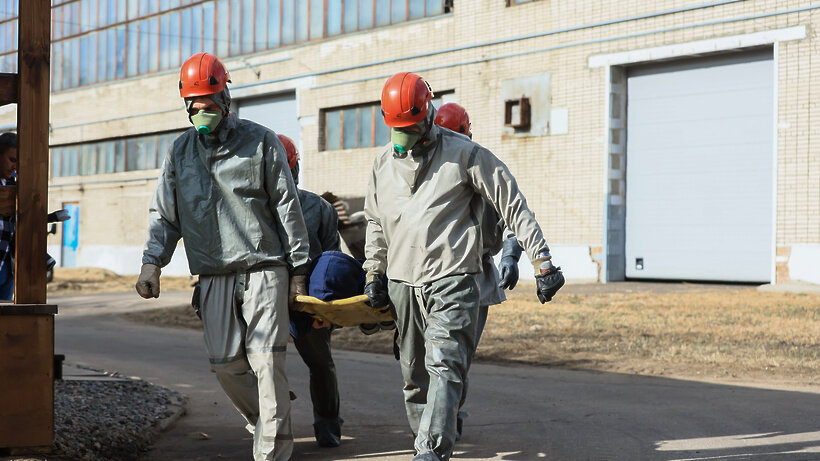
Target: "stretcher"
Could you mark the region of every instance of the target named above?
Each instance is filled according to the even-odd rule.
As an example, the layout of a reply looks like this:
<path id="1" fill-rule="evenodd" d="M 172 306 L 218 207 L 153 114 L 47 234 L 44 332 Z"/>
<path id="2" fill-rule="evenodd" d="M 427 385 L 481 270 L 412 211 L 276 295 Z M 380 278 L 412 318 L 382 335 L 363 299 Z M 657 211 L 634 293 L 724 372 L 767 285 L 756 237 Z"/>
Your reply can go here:
<path id="1" fill-rule="evenodd" d="M 305 312 L 320 320 L 325 320 L 340 326 L 356 326 L 362 324 L 371 324 L 383 322 L 388 322 L 393 320 L 389 310 L 383 313 L 366 304 L 370 299 L 364 294 L 338 300 L 325 301 L 309 296 L 300 295 L 295 298 L 294 310 Z"/>

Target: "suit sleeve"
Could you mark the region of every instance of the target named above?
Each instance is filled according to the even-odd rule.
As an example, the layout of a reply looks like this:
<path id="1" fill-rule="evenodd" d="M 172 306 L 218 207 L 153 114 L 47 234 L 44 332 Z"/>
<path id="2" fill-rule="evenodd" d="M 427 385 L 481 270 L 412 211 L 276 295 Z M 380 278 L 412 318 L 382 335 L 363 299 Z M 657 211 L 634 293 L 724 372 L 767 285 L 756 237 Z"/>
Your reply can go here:
<path id="1" fill-rule="evenodd" d="M 385 274 L 387 267 L 387 244 L 380 219 L 381 219 L 378 207 L 378 198 L 376 192 L 376 183 L 377 179 L 376 170 L 375 164 L 371 176 L 366 195 L 364 209 L 367 222 L 365 248 L 365 254 L 366 260 L 363 267 L 368 272 L 372 271 L 381 274 Z"/>
<path id="2" fill-rule="evenodd" d="M 307 267 L 309 260 L 309 241 L 296 187 L 287 163 L 284 147 L 274 133 L 270 131 L 266 134 L 265 143 L 265 157 L 267 173 L 266 187 L 269 198 L 270 207 L 275 220 L 281 242 L 287 261 L 291 268 Z"/>
<path id="3" fill-rule="evenodd" d="M 465 160 L 469 178 L 473 187 L 488 203 L 492 205 L 502 218 L 507 227 L 511 230 L 521 243 L 530 259 L 535 259 L 537 254 L 543 251 L 550 251 L 534 214 L 528 207 L 526 199 L 521 192 L 515 179 L 509 171 L 506 165 L 487 149 L 476 144 Z"/>
<path id="4" fill-rule="evenodd" d="M 166 155 L 158 182 L 149 211 L 148 237 L 144 249 L 142 260 L 142 264 L 152 264 L 162 267 L 166 266 L 170 261 L 181 235 L 177 205 L 177 197 L 176 174 L 174 164 L 174 149 L 172 145 L 171 151 Z"/>

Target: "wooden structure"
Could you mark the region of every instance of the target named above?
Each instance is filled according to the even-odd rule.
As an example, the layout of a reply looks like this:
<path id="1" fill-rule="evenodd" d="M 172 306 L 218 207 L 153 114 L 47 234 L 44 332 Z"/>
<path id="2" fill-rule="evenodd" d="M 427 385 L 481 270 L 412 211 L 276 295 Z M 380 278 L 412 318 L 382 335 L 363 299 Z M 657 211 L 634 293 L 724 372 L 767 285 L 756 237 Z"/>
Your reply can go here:
<path id="1" fill-rule="evenodd" d="M 54 402 L 53 387 L 54 317 L 56 306 L 46 304 L 46 249 L 48 157 L 48 143 L 51 0 L 21 0 L 19 4 L 18 29 L 18 74 L 0 74 L 0 104 L 17 103 L 18 165 L 18 187 L 0 187 L 0 210 L 7 215 L 16 213 L 15 304 L 0 304 L 0 447 L 50 446 L 54 438 Z"/>

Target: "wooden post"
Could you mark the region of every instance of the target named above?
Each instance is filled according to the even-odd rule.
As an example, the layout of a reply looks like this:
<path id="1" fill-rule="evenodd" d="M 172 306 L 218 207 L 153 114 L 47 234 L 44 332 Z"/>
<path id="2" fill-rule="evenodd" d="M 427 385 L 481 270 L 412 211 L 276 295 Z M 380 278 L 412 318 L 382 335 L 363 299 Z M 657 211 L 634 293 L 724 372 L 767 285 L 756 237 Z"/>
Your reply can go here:
<path id="1" fill-rule="evenodd" d="M 49 88 L 50 23 L 51 9 L 50 0 L 26 0 L 19 3 L 19 60 L 18 144 L 18 188 L 16 245 L 15 302 L 19 304 L 46 304 L 46 276 L 45 271 L 46 251 L 48 150 Z"/>
<path id="2" fill-rule="evenodd" d="M 15 305 L 0 305 L 0 447 L 50 446 L 54 439 L 54 397 L 53 386 L 54 318 L 56 306 L 46 306 L 46 216 L 48 167 L 49 71 L 51 0 L 24 0 L 19 2 L 18 77 L 0 76 L 0 83 L 7 91 L 0 91 L 0 104 L 14 99 L 8 90 L 17 84 L 18 167 L 15 276 Z M 8 188 L 2 195 L 8 198 L 15 192 Z"/>

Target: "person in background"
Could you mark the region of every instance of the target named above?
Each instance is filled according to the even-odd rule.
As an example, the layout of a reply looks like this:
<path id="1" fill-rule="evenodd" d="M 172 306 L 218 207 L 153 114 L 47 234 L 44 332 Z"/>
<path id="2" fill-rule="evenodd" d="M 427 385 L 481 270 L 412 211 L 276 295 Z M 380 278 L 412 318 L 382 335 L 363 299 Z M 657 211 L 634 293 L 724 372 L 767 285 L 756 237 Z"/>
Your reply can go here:
<path id="1" fill-rule="evenodd" d="M 14 263 L 13 258 L 14 248 L 15 216 L 0 216 L 0 300 L 13 300 L 14 294 Z M 17 158 L 18 154 L 18 143 L 16 134 L 12 132 L 0 133 L 0 184 L 7 186 L 16 185 Z"/>
<path id="2" fill-rule="evenodd" d="M 314 434 L 318 444 L 323 447 L 336 447 L 340 445 L 342 420 L 339 416 L 340 405 L 336 371 L 330 347 L 331 335 L 330 325 L 316 324 L 308 313 L 291 310 L 290 315 L 292 326 L 291 331 L 301 330 L 302 334 L 293 335 L 296 348 L 304 362 L 309 367 L 311 401 L 313 405 L 314 423 Z M 340 239 L 338 231 L 338 215 L 333 206 L 321 197 L 311 192 L 298 188 L 298 194 L 302 212 L 309 238 L 309 257 L 314 262 L 324 251 L 340 251 Z M 287 154 L 288 163 L 294 182 L 298 187 L 299 169 L 299 153 L 293 141 L 289 137 L 278 134 Z M 305 325 L 305 328 L 297 328 L 299 324 Z"/>

